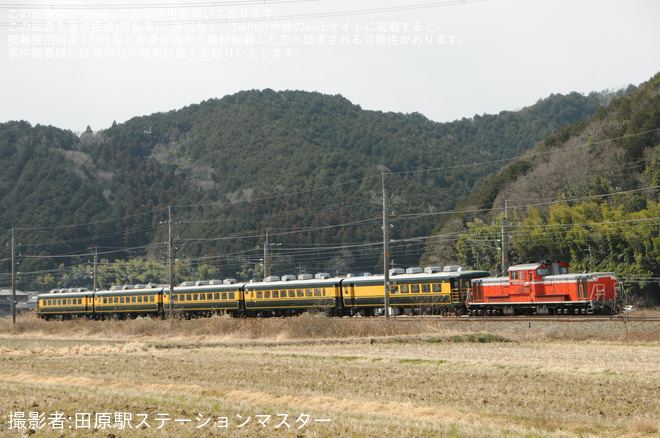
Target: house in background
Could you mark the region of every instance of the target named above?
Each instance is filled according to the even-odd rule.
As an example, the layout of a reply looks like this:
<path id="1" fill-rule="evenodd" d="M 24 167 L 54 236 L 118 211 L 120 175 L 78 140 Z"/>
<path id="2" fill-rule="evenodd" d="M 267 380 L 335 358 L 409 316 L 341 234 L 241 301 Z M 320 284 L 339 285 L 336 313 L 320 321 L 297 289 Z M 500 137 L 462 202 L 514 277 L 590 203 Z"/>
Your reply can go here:
<path id="1" fill-rule="evenodd" d="M 11 288 L 2 288 L 0 291 L 0 316 L 12 315 L 12 292 Z M 31 295 L 17 290 L 16 293 L 16 304 L 17 314 L 21 313 L 28 310 L 28 301 Z"/>

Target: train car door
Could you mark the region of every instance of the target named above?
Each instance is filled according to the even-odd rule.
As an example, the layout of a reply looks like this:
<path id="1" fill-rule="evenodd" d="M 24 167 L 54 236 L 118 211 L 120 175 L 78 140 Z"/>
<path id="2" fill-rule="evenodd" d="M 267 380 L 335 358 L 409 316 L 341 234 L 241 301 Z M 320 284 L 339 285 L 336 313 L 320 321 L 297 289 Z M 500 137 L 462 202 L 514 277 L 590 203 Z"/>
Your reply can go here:
<path id="1" fill-rule="evenodd" d="M 355 285 L 351 283 L 351 284 L 346 285 L 345 289 L 344 300 L 346 306 L 355 306 Z"/>
<path id="2" fill-rule="evenodd" d="M 525 293 L 529 295 L 533 295 L 534 293 L 534 275 L 533 271 L 529 271 L 528 274 L 528 280 L 525 285 Z"/>
<path id="3" fill-rule="evenodd" d="M 586 277 L 581 277 L 577 279 L 578 283 L 578 298 L 581 299 L 588 299 L 589 295 L 588 286 L 588 281 Z"/>

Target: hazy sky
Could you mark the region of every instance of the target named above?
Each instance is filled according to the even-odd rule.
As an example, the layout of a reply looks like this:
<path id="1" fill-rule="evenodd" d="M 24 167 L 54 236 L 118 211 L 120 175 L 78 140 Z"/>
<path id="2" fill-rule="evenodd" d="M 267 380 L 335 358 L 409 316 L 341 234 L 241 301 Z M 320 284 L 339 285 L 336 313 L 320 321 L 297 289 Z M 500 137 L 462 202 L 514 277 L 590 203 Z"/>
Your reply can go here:
<path id="1" fill-rule="evenodd" d="M 137 116 L 171 110 L 248 89 L 303 90 L 342 95 L 364 109 L 410 113 L 418 112 L 435 121 L 449 121 L 480 114 L 519 109 L 553 93 L 584 92 L 637 85 L 660 71 L 660 3 L 656 0 L 508 0 L 458 1 L 348 0 L 225 1 L 144 0 L 131 6 L 124 0 L 56 0 L 23 2 L 21 7 L 0 0 L 0 121 L 21 120 L 79 131 L 90 125 L 95 131 Z"/>

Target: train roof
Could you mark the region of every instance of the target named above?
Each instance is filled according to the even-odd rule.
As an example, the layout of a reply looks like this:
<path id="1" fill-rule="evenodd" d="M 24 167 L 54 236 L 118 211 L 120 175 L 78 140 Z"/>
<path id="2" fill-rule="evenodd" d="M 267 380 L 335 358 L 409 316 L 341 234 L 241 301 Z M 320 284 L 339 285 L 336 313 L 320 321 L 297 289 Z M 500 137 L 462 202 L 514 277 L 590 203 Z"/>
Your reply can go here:
<path id="1" fill-rule="evenodd" d="M 340 284 L 344 277 L 337 277 L 333 278 L 322 278 L 286 280 L 265 281 L 249 283 L 245 284 L 245 290 L 276 289 L 287 289 L 304 288 L 325 287 L 329 287 Z"/>
<path id="2" fill-rule="evenodd" d="M 199 292 L 215 292 L 234 291 L 242 289 L 245 283 L 224 283 L 222 284 L 210 284 L 186 285 L 174 286 L 174 293 Z M 169 291 L 169 287 L 165 289 Z"/>
<path id="3" fill-rule="evenodd" d="M 122 295 L 149 295 L 157 293 L 169 288 L 162 286 L 143 288 L 136 288 L 132 287 L 124 289 L 125 288 L 121 288 L 106 290 L 101 290 L 96 292 L 96 296 Z"/>
<path id="4" fill-rule="evenodd" d="M 533 270 L 542 267 L 551 265 L 554 262 L 546 261 L 541 262 L 535 262 L 524 264 L 513 265 L 508 268 L 508 271 L 529 270 Z M 556 262 L 561 266 L 568 266 L 568 264 L 561 262 Z"/>
<path id="5" fill-rule="evenodd" d="M 478 271 L 458 271 L 446 272 L 424 273 L 407 274 L 393 275 L 389 277 L 391 283 L 402 283 L 433 282 L 440 282 L 452 279 L 461 278 L 474 278 L 487 277 L 491 274 L 486 271 Z M 384 275 L 375 275 L 377 276 L 355 277 L 345 278 L 343 282 L 353 284 L 384 284 Z"/>
<path id="6" fill-rule="evenodd" d="M 48 299 L 71 298 L 76 298 L 89 296 L 93 296 L 94 292 L 87 290 L 82 291 L 60 292 L 51 291 L 42 294 L 38 294 L 37 297 L 40 299 Z"/>

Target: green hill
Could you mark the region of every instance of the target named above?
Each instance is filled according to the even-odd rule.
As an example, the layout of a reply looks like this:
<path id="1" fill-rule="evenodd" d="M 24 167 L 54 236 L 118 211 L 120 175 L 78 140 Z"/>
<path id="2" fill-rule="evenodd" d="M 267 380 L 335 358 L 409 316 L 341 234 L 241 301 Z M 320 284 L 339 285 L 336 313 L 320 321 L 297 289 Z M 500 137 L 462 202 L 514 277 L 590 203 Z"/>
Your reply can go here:
<path id="1" fill-rule="evenodd" d="M 509 260 L 513 262 L 552 259 L 570 262 L 575 271 L 614 271 L 625 281 L 627 290 L 632 294 L 654 303 L 660 302 L 660 203 L 660 73 L 625 96 L 614 99 L 608 106 L 600 108 L 592 119 L 564 127 L 485 182 L 478 191 L 458 205 L 455 212 L 439 223 L 435 231 L 435 243 L 427 248 L 427 261 L 432 264 L 458 260 L 463 264 L 493 271 L 501 271 L 500 239 L 505 200 L 508 205 L 509 231 Z M 448 245 L 444 236 L 460 236 Z"/>
<path id="2" fill-rule="evenodd" d="M 422 239 L 432 233 L 439 216 L 479 189 L 484 181 L 512 159 L 563 127 L 594 116 L 606 94 L 552 96 L 520 111 L 479 116 L 450 123 L 435 123 L 418 114 L 401 114 L 366 111 L 342 97 L 298 91 L 251 90 L 168 112 L 139 117 L 95 133 L 89 129 L 79 137 L 68 131 L 22 122 L 0 123 L 0 158 L 4 171 L 0 177 L 0 252 L 0 270 L 9 273 L 10 231 L 14 227 L 21 266 L 19 280 L 24 288 L 45 287 L 43 277 L 50 274 L 60 286 L 72 285 L 71 268 L 86 266 L 95 249 L 104 260 L 136 259 L 166 260 L 168 205 L 172 209 L 178 258 L 190 266 L 189 276 L 211 264 L 219 277 L 249 276 L 260 261 L 266 228 L 273 246 L 273 273 L 280 274 L 303 268 L 310 270 L 381 270 L 382 175 L 391 196 L 393 257 L 397 266 L 417 265 L 424 244 Z M 90 281 L 87 275 L 74 281 Z"/>

